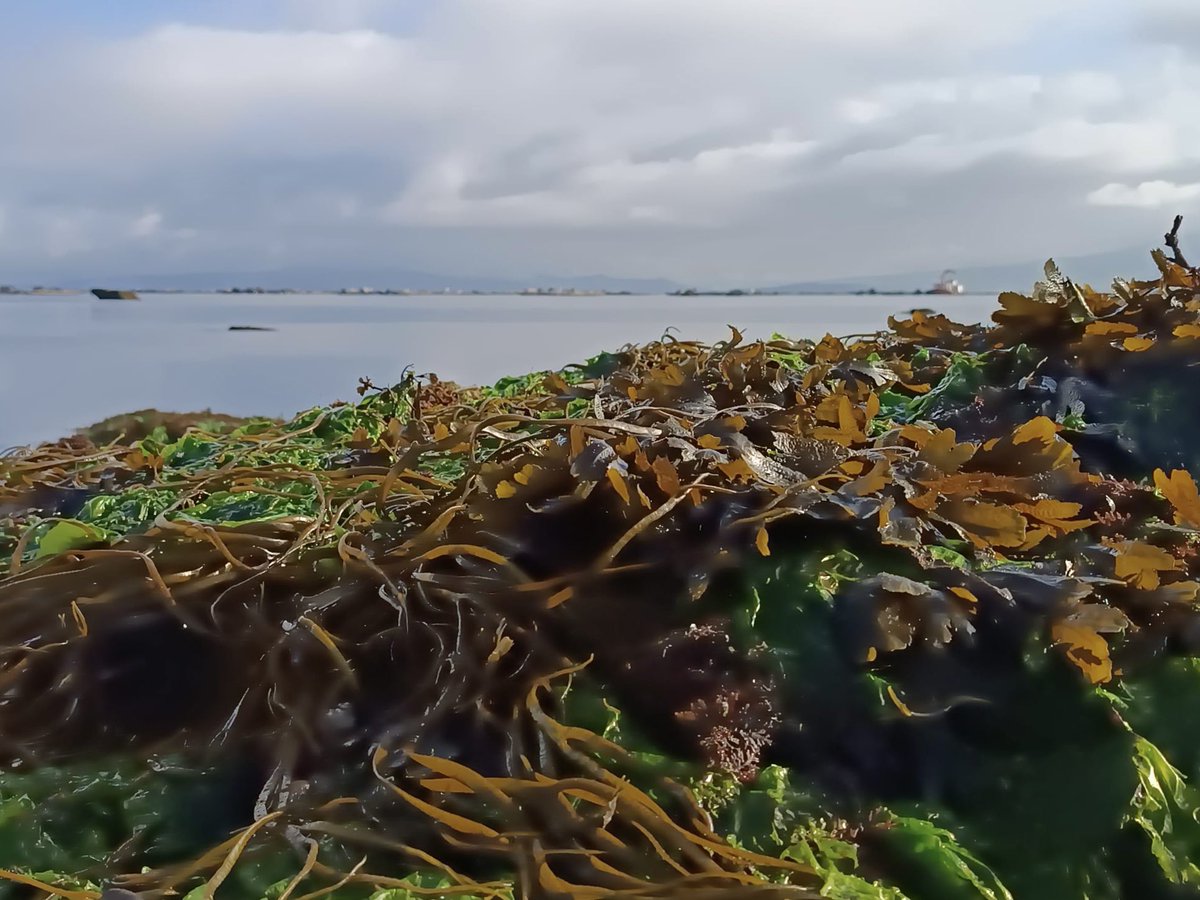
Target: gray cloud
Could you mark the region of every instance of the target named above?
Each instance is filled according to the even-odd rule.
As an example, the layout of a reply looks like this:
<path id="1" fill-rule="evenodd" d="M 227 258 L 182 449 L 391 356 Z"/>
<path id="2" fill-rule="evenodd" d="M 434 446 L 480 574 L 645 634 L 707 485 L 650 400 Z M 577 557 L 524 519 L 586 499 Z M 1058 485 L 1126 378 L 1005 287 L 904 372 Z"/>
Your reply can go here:
<path id="1" fill-rule="evenodd" d="M 1116 27 L 1104 46 L 1070 56 L 1055 28 L 1077 16 L 1117 16 L 1117 0 L 1021 0 L 1003 5 L 981 0 L 862 0 L 852 7 L 778 0 L 747 4 L 716 0 L 445 0 L 435 5 L 379 0 L 341 4 L 278 0 L 270 21 L 238 24 L 227 19 L 154 25 L 119 36 L 78 37 L 0 56 L 0 168 L 0 267 L 47 276 L 91 271 L 188 272 L 314 264 L 406 267 L 471 274 L 609 273 L 748 283 L 992 262 L 1096 250 L 1153 240 L 1165 209 L 1187 211 L 1200 204 L 1200 68 L 1179 51 L 1146 55 Z M 1138 27 L 1151 40 L 1165 0 Z"/>
<path id="2" fill-rule="evenodd" d="M 1138 37 L 1156 44 L 1172 46 L 1195 54 L 1200 32 L 1200 7 L 1188 0 L 1141 0 L 1134 33 Z"/>

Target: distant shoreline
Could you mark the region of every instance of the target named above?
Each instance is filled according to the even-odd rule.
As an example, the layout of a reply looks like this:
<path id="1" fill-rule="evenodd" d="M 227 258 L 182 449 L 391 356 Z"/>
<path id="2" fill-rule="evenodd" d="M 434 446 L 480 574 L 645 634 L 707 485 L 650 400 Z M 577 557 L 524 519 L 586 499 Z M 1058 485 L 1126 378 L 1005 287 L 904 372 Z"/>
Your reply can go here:
<path id="1" fill-rule="evenodd" d="M 695 297 L 727 297 L 731 298 L 782 297 L 877 296 L 885 297 L 954 296 L 990 295 L 989 291 L 952 295 L 925 290 L 855 290 L 758 291 L 737 289 L 726 291 L 710 290 L 706 291 L 690 290 L 663 292 L 612 291 L 577 290 L 573 289 L 510 291 L 457 290 L 355 289 L 326 290 L 286 289 L 214 289 L 204 290 L 135 288 L 136 293 L 143 295 L 219 295 L 336 296 L 358 297 L 389 296 L 407 297 L 480 296 L 555 297 L 559 298 L 668 296 L 683 299 Z M 0 289 L 0 296 L 89 296 L 88 289 L 11 289 Z"/>
<path id="2" fill-rule="evenodd" d="M 0 296 L 70 296 L 86 292 L 73 289 L 44 288 L 19 289 L 0 287 Z"/>

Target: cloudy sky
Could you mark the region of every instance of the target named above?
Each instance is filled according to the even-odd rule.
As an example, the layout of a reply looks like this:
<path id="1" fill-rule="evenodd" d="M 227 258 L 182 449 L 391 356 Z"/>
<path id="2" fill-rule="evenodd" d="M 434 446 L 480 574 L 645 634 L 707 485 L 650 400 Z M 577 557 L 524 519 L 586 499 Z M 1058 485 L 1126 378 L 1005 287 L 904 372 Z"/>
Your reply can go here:
<path id="1" fill-rule="evenodd" d="M 1196 0 L 818 0 L 119 0 L 6 1 L 0 37 L 0 278 L 96 272 L 230 272 L 305 266 L 410 268 L 445 273 L 525 277 L 536 273 L 662 276 L 689 282 L 754 284 L 1065 256 L 1155 243 L 1176 211 L 1194 213 L 1200 240 L 1200 8 Z"/>

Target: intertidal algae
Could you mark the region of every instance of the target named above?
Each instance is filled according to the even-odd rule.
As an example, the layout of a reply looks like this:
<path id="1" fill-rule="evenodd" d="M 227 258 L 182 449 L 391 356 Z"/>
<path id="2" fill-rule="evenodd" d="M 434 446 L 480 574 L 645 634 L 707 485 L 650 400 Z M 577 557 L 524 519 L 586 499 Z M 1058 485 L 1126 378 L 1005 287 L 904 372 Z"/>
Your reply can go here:
<path id="1" fill-rule="evenodd" d="M 10 897 L 43 891 L 81 900 L 108 888 L 227 897 L 581 897 L 1094 898 L 1191 896 L 1200 881 L 1200 617 L 1198 396 L 1188 378 L 1200 358 L 1200 275 L 1156 252 L 1161 277 L 1100 292 L 1073 284 L 1051 266 L 1031 296 L 1002 294 L 990 328 L 917 312 L 869 338 L 746 342 L 738 332 L 712 346 L 669 338 L 479 390 L 413 377 L 382 390 L 364 381 L 359 402 L 311 410 L 284 424 L 264 421 L 100 445 L 74 438 L 0 459 L 0 747 L 0 863 Z"/>

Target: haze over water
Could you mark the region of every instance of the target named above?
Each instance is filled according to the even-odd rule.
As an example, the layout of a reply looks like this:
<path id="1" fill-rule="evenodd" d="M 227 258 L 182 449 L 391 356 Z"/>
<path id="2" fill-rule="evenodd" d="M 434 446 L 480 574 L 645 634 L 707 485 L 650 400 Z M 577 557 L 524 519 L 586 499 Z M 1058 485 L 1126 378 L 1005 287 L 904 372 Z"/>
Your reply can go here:
<path id="1" fill-rule="evenodd" d="M 738 326 L 748 338 L 768 337 L 774 331 L 798 338 L 870 332 L 884 326 L 888 315 L 928 306 L 964 323 L 988 318 L 995 296 L 761 296 L 731 297 L 611 296 L 583 297 L 493 296 L 409 296 L 150 294 L 138 302 L 97 301 L 90 296 L 0 296 L 0 447 L 51 440 L 114 414 L 147 408 L 184 412 L 206 409 L 237 415 L 289 416 L 299 410 L 340 399 L 353 400 L 360 376 L 382 385 L 398 381 L 407 366 L 465 384 L 491 383 L 503 376 L 564 365 L 625 344 L 657 339 L 670 327 L 680 339 L 719 340 L 728 336 L 728 323 Z M 262 332 L 230 332 L 235 325 L 273 328 Z"/>

